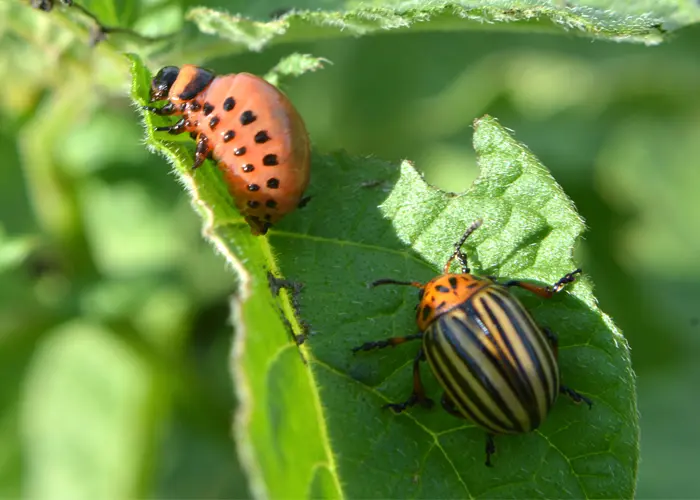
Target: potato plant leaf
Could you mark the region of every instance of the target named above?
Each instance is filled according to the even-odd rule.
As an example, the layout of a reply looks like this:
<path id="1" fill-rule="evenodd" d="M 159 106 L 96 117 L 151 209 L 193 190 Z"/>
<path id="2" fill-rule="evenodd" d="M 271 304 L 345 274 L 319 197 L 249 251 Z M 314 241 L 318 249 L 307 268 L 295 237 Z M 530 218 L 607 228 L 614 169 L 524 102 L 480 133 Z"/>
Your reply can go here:
<path id="1" fill-rule="evenodd" d="M 262 21 L 240 14 L 232 14 L 205 7 L 196 7 L 186 15 L 204 33 L 215 35 L 252 50 L 259 51 L 269 44 L 308 41 L 316 39 L 366 35 L 395 30 L 449 31 L 495 29 L 558 33 L 570 32 L 593 38 L 654 44 L 662 41 L 665 30 L 662 26 L 663 20 L 652 8 L 634 15 L 588 6 L 570 6 L 565 2 L 511 0 L 464 2 L 449 0 L 406 2 L 386 1 L 359 5 L 337 10 L 303 9 L 291 10 L 270 20 Z"/>
<path id="2" fill-rule="evenodd" d="M 639 434 L 634 381 L 627 343 L 608 317 L 597 308 L 590 280 L 585 276 L 549 302 L 515 291 L 539 322 L 559 334 L 559 355 L 563 381 L 595 401 L 592 410 L 561 397 L 541 429 L 526 435 L 498 437 L 493 469 L 484 467 L 484 435 L 481 430 L 440 410 L 418 407 L 396 416 L 381 405 L 405 399 L 411 391 L 411 362 L 418 349 L 416 344 L 352 355 L 351 348 L 369 340 L 414 333 L 415 290 L 402 287 L 367 288 L 377 278 L 425 281 L 438 274 L 461 232 L 478 217 L 485 223 L 465 245 L 473 273 L 551 283 L 577 267 L 571 253 L 585 226 L 570 200 L 535 156 L 492 117 L 486 116 L 474 122 L 474 145 L 482 174 L 466 193 L 457 195 L 431 188 L 407 160 L 398 165 L 375 159 L 351 157 L 343 153 L 313 155 L 310 204 L 285 218 L 264 237 L 253 237 L 230 201 L 218 170 L 208 163 L 192 174 L 192 145 L 153 133 L 155 118 L 145 114 L 147 144 L 170 160 L 203 219 L 204 235 L 226 259 L 240 288 L 232 301 L 235 335 L 230 368 L 240 403 L 234 426 L 239 452 L 256 496 L 285 497 L 413 498 L 538 497 L 575 498 L 634 496 Z M 132 56 L 133 98 L 140 106 L 147 100 L 150 73 Z M 438 402 L 442 392 L 425 366 L 422 373 L 429 395 Z M 270 275 L 302 285 L 296 300 L 273 279 Z M 310 325 L 310 335 L 299 349 L 292 341 L 292 335 L 301 333 L 301 318 Z"/>

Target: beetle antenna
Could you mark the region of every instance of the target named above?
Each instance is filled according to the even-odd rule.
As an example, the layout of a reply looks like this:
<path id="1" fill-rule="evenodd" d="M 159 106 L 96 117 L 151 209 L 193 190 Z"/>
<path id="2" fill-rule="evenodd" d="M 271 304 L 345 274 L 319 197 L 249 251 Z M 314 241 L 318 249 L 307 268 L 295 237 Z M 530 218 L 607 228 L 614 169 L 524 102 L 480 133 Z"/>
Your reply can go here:
<path id="1" fill-rule="evenodd" d="M 461 251 L 461 247 L 472 233 L 482 225 L 483 221 L 482 219 L 478 219 L 470 225 L 457 243 L 455 244 L 455 248 L 453 253 L 450 257 L 445 265 L 443 273 L 448 274 L 451 263 L 456 258 L 460 264 L 463 273 L 466 274 L 470 272 L 467 262 L 467 257 L 465 253 Z"/>
<path id="2" fill-rule="evenodd" d="M 381 279 L 373 282 L 370 285 L 372 288 L 380 285 L 384 285 L 388 284 L 399 285 L 412 286 L 418 288 L 423 288 L 423 284 L 418 282 L 404 281 L 399 281 L 391 279 Z"/>

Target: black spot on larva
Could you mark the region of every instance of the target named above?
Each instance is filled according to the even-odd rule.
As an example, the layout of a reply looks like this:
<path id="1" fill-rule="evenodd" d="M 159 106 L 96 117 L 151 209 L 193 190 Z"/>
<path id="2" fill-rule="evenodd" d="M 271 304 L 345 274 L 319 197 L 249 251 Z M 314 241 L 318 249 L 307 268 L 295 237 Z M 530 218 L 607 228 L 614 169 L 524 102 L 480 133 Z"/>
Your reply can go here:
<path id="1" fill-rule="evenodd" d="M 439 304 L 438 305 L 436 308 L 439 309 L 443 308 L 446 304 L 446 301 L 444 301 Z"/>
<path id="2" fill-rule="evenodd" d="M 197 137 L 197 132 L 190 132 L 190 134 L 189 134 L 192 139 L 196 139 Z"/>
<path id="3" fill-rule="evenodd" d="M 437 285 L 436 288 L 436 290 L 442 293 L 447 293 L 451 290 L 449 288 L 442 285 Z"/>
<path id="4" fill-rule="evenodd" d="M 223 105 L 223 109 L 226 111 L 230 111 L 234 108 L 235 104 L 235 99 L 232 97 L 228 97 L 224 100 Z"/>
<path id="5" fill-rule="evenodd" d="M 209 115 L 214 109 L 214 107 L 212 104 L 208 103 L 204 103 L 203 107 L 202 109 L 205 116 Z"/>
<path id="6" fill-rule="evenodd" d="M 255 136 L 254 137 L 254 141 L 258 144 L 262 144 L 270 140 L 270 138 L 266 131 L 262 130 L 262 131 L 257 132 Z"/>
<path id="7" fill-rule="evenodd" d="M 199 111 L 201 108 L 202 107 L 200 103 L 196 101 L 192 101 L 189 106 L 191 111 Z"/>
<path id="8" fill-rule="evenodd" d="M 429 317 L 432 311 L 432 309 L 430 306 L 424 305 L 421 311 L 422 319 L 424 322 Z"/>
<path id="9" fill-rule="evenodd" d="M 270 199 L 266 201 L 265 205 L 269 208 L 276 208 L 277 204 L 276 200 Z"/>
<path id="10" fill-rule="evenodd" d="M 271 214 L 266 214 L 264 217 L 264 218 L 266 221 L 270 221 L 272 217 L 271 218 Z"/>
<path id="11" fill-rule="evenodd" d="M 241 147 L 239 148 L 235 148 L 234 151 L 234 155 L 237 156 L 241 156 L 245 154 L 246 153 L 246 149 L 245 147 Z"/>
<path id="12" fill-rule="evenodd" d="M 249 184 L 247 187 L 248 191 L 254 192 L 259 190 L 260 188 L 260 186 L 256 184 Z"/>
<path id="13" fill-rule="evenodd" d="M 218 116 L 215 116 L 211 118 L 209 122 L 209 128 L 212 130 L 214 130 L 218 124 L 220 120 Z"/>
<path id="14" fill-rule="evenodd" d="M 187 108 L 187 104 L 186 102 L 182 102 L 180 106 L 180 110 L 181 112 L 185 112 Z"/>
<path id="15" fill-rule="evenodd" d="M 181 94 L 179 96 L 180 99 L 185 101 L 193 99 L 199 94 L 206 89 L 207 86 L 212 82 L 215 77 L 213 73 L 202 68 L 197 68 L 194 75 L 187 83 Z"/>
<path id="16" fill-rule="evenodd" d="M 248 173 L 253 171 L 254 170 L 254 166 L 251 164 L 244 164 L 242 167 L 243 172 L 244 172 Z"/>
<path id="17" fill-rule="evenodd" d="M 276 154 L 268 154 L 263 157 L 263 165 L 268 166 L 274 166 L 278 165 L 278 159 Z"/>
<path id="18" fill-rule="evenodd" d="M 254 122 L 257 118 L 252 111 L 248 110 L 247 110 L 240 114 L 240 123 L 245 126 L 250 124 Z"/>
<path id="19" fill-rule="evenodd" d="M 247 203 L 248 207 L 252 208 L 256 208 L 259 207 L 260 203 L 258 201 L 254 200 L 249 200 Z"/>
<path id="20" fill-rule="evenodd" d="M 279 186 L 279 180 L 276 178 L 269 178 L 267 182 L 267 187 L 273 189 L 277 189 Z"/>
<path id="21" fill-rule="evenodd" d="M 456 289 L 457 285 L 457 281 L 456 277 L 452 276 L 454 277 L 450 277 L 448 280 L 453 290 Z"/>
<path id="22" fill-rule="evenodd" d="M 228 142 L 232 140 L 235 136 L 235 132 L 233 130 L 229 130 L 223 134 L 223 140 L 224 142 Z"/>

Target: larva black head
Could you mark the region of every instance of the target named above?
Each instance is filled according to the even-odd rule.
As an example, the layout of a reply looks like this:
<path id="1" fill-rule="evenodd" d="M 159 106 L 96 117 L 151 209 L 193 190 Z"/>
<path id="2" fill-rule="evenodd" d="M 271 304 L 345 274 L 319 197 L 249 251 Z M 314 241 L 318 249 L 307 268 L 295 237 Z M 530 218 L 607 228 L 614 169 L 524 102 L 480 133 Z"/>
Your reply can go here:
<path id="1" fill-rule="evenodd" d="M 166 66 L 159 71 L 153 79 L 151 83 L 151 89 L 150 93 L 151 101 L 166 99 L 170 89 L 176 80 L 180 72 L 180 68 L 173 66 Z"/>

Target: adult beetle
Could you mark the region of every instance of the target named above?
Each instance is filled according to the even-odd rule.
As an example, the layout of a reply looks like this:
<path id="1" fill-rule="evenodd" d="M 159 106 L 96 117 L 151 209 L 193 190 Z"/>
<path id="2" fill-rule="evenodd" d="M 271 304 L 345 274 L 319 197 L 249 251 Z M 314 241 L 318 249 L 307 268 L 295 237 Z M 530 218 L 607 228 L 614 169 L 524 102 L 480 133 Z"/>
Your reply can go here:
<path id="1" fill-rule="evenodd" d="M 412 286 L 420 289 L 416 320 L 420 333 L 366 343 L 353 349 L 354 352 L 395 346 L 411 340 L 423 339 L 422 345 L 413 362 L 413 391 L 406 401 L 384 405 L 398 413 L 416 404 L 432 407 L 432 401 L 425 394 L 420 375 L 420 362 L 426 360 L 444 391 L 441 402 L 445 410 L 458 417 L 469 419 L 486 431 L 486 465 L 491 466 L 491 456 L 495 452 L 494 435 L 526 433 L 535 429 L 543 422 L 560 393 L 566 394 L 576 402 L 592 403 L 588 398 L 561 384 L 557 353 L 557 338 L 550 330 L 540 327 L 516 297 L 510 293 L 509 288 L 520 287 L 547 299 L 560 292 L 581 273 L 580 268 L 567 274 L 553 285 L 543 287 L 515 280 L 499 284 L 493 277 L 480 277 L 470 274 L 466 254 L 460 249 L 469 236 L 482 225 L 482 220 L 477 220 L 465 232 L 456 245 L 443 270 L 443 274 L 424 284 L 418 282 L 383 279 L 374 282 L 372 286 L 393 284 Z M 450 266 L 456 258 L 461 267 L 461 273 L 450 273 Z"/>

